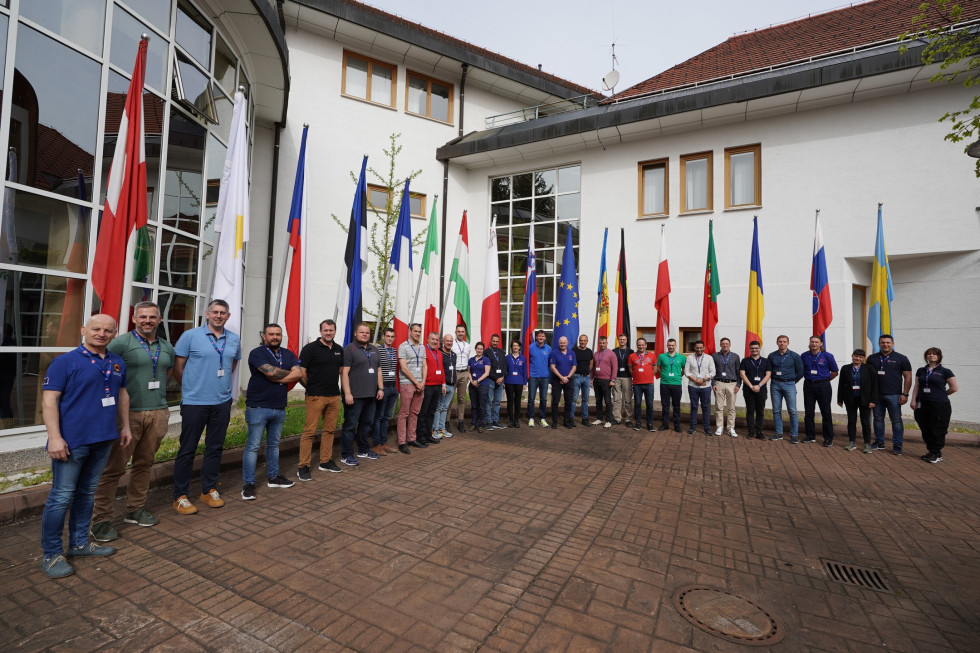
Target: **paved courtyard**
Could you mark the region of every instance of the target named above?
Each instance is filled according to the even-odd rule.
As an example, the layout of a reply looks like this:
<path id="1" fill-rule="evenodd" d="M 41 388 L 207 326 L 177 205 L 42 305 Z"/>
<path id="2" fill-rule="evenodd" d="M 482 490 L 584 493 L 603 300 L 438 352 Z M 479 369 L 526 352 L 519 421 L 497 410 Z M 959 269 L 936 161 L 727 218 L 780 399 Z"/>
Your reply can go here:
<path id="1" fill-rule="evenodd" d="M 980 642 L 980 447 L 953 446 L 937 466 L 921 462 L 922 443 L 909 442 L 904 457 L 799 444 L 579 426 L 575 430 L 530 428 L 462 435 L 407 456 L 399 453 L 334 474 L 314 472 L 314 481 L 283 490 L 259 486 L 256 502 L 240 501 L 240 469 L 222 472 L 225 507 L 182 518 L 170 509 L 170 487 L 153 490 L 147 507 L 162 519 L 154 529 L 121 524 L 117 555 L 104 560 L 78 560 L 74 577 L 49 581 L 39 571 L 39 518 L 0 527 L 0 636 L 5 651 L 88 651 L 728 651 L 755 648 L 706 633 L 682 617 L 674 602 L 675 589 L 692 585 L 712 586 L 742 597 L 770 616 L 783 641 L 762 643 L 776 651 L 978 651 Z M 882 592 L 833 580 L 824 569 L 825 561 L 874 567 L 889 588 Z M 283 457 L 283 470 L 295 474 L 295 451 Z M 718 615 L 720 623 L 738 623 L 737 615 Z"/>

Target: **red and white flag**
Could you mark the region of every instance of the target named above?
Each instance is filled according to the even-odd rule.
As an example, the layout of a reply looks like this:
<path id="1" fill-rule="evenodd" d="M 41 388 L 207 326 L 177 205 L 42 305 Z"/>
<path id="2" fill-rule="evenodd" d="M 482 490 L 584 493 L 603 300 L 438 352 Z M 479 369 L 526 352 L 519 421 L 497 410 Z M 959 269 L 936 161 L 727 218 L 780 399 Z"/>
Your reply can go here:
<path id="1" fill-rule="evenodd" d="M 655 308 L 657 315 L 654 349 L 654 356 L 657 357 L 666 351 L 665 346 L 669 336 L 670 313 L 669 300 L 669 295 L 671 291 L 665 235 L 665 230 L 662 224 L 660 258 L 655 297 Z M 656 375 L 659 377 L 659 370 Z"/>
<path id="2" fill-rule="evenodd" d="M 145 158 L 144 127 L 142 100 L 148 40 L 144 38 L 140 42 L 123 114 L 121 118 L 112 162 L 108 177 L 106 197 L 95 252 L 91 277 L 94 290 L 101 303 L 101 312 L 118 320 L 128 320 L 128 315 L 120 314 L 124 300 L 127 314 L 129 310 L 129 297 L 125 295 L 133 275 L 126 273 L 127 268 L 131 270 L 135 243 L 135 230 L 147 224 L 147 178 Z"/>
<path id="3" fill-rule="evenodd" d="M 500 334 L 501 324 L 501 312 L 496 225 L 496 214 L 491 219 L 484 282 L 483 300 L 481 314 L 481 333 L 483 342 L 489 347 L 492 334 Z M 504 344 L 505 351 L 508 348 Z"/>

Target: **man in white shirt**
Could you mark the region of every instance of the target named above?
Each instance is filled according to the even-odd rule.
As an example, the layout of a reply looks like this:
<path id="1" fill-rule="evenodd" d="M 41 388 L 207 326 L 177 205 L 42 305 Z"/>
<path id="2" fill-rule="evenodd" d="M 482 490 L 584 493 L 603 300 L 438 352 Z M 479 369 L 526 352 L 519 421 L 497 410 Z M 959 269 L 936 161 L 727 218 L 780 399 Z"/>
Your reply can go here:
<path id="1" fill-rule="evenodd" d="M 687 357 L 684 373 L 689 382 L 688 387 L 690 403 L 691 417 L 690 427 L 688 433 L 693 435 L 696 431 L 699 405 L 700 405 L 703 417 L 702 421 L 705 434 L 710 436 L 710 416 L 711 382 L 716 372 L 714 362 L 711 356 L 704 355 L 704 342 L 699 340 L 694 343 L 695 353 Z"/>
<path id="2" fill-rule="evenodd" d="M 456 355 L 456 364 L 457 376 L 455 385 L 456 401 L 453 405 L 458 432 L 465 432 L 464 413 L 467 395 L 467 387 L 469 383 L 468 363 L 472 354 L 470 345 L 466 341 L 467 334 L 465 325 L 458 325 L 455 330 L 456 338 L 451 349 Z"/>

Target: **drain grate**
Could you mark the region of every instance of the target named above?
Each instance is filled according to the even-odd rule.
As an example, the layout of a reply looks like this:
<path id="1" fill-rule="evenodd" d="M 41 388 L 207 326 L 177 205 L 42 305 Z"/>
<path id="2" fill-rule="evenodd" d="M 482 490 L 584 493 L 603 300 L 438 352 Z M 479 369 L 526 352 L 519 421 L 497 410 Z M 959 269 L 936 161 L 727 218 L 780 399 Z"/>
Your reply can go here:
<path id="1" fill-rule="evenodd" d="M 875 568 L 829 560 L 822 560 L 826 573 L 835 581 L 883 592 L 892 592 L 882 571 Z"/>

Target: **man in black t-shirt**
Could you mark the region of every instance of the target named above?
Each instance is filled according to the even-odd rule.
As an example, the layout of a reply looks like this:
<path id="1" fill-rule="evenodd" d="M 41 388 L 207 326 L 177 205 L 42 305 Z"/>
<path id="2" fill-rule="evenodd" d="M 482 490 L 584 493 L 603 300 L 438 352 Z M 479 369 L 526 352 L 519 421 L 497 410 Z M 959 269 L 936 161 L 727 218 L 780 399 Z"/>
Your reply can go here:
<path id="1" fill-rule="evenodd" d="M 320 338 L 304 346 L 300 353 L 300 363 L 303 373 L 302 382 L 306 389 L 305 407 L 306 419 L 300 442 L 298 469 L 297 475 L 302 482 L 312 480 L 310 470 L 315 432 L 322 417 L 323 423 L 320 446 L 320 463 L 318 468 L 322 471 L 337 472 L 343 471 L 332 460 L 334 437 L 339 415 L 340 401 L 340 371 L 343 361 L 343 348 L 333 340 L 336 330 L 335 321 L 328 319 L 320 323 Z"/>
<path id="2" fill-rule="evenodd" d="M 493 382 L 490 388 L 485 417 L 488 430 L 507 428 L 499 422 L 500 406 L 504 388 L 504 380 L 506 364 L 505 359 L 506 354 L 500 347 L 500 334 L 493 334 L 490 339 L 490 346 L 484 350 L 484 355 L 490 362 L 490 378 Z"/>
<path id="3" fill-rule="evenodd" d="M 874 370 L 878 385 L 879 399 L 873 410 L 874 441 L 872 445 L 872 450 L 885 450 L 884 438 L 885 416 L 887 411 L 891 423 L 892 433 L 893 454 L 902 455 L 904 436 L 904 424 L 902 418 L 901 408 L 908 400 L 913 378 L 911 364 L 907 357 L 895 351 L 893 337 L 887 333 L 879 337 L 879 351 L 868 357 L 867 363 Z"/>
<path id="4" fill-rule="evenodd" d="M 593 367 L 593 351 L 588 346 L 588 336 L 583 334 L 578 337 L 578 345 L 573 351 L 577 360 L 576 371 L 573 380 L 573 393 L 572 404 L 574 421 L 574 410 L 580 394 L 582 398 L 581 418 L 583 426 L 590 427 L 589 416 L 589 402 L 591 374 Z"/>

